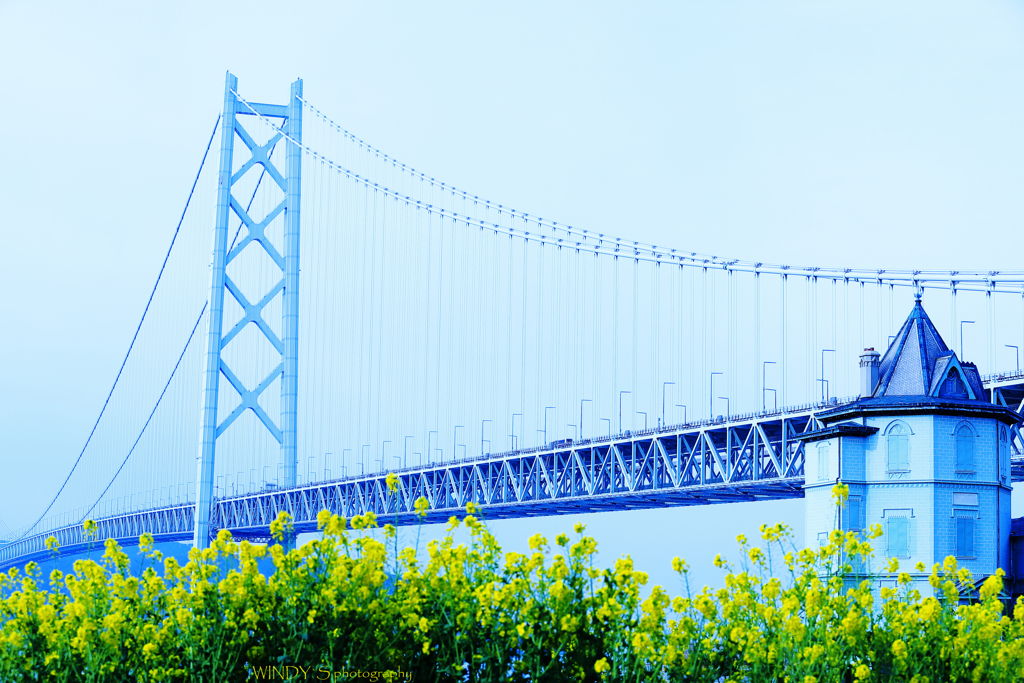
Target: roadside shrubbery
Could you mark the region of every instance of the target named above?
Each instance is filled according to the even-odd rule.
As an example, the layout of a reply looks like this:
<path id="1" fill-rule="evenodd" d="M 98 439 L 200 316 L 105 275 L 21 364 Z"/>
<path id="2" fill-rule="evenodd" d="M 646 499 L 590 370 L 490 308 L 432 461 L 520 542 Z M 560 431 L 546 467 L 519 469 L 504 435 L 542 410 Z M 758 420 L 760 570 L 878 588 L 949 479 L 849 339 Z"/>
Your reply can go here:
<path id="1" fill-rule="evenodd" d="M 897 588 L 873 592 L 871 580 L 852 581 L 852 566 L 870 566 L 871 541 L 881 533 L 878 527 L 862 535 L 834 531 L 825 547 L 795 551 L 786 526 L 762 527 L 763 548 L 740 537 L 741 568 L 714 560 L 728 571 L 724 588 L 674 598 L 657 585 L 644 594 L 647 577 L 626 557 L 607 570 L 593 566 L 597 544 L 578 523 L 573 539 L 562 533 L 552 543 L 539 535 L 530 538 L 531 555 L 503 552 L 470 503 L 464 520 L 451 519 L 449 530 L 464 524 L 472 536 L 469 545 L 456 545 L 450 536 L 429 544 L 426 559 L 398 545 L 394 526 L 377 530 L 373 514 L 347 520 L 323 511 L 318 519 L 324 537 L 293 550 L 234 542 L 225 530 L 206 551 L 193 550 L 185 566 L 152 550 L 152 538 L 143 536 L 139 545 L 154 563 L 139 576 L 130 575 L 127 556 L 110 541 L 100 563 L 78 560 L 71 575 L 53 571 L 46 582 L 38 565 L 30 565 L 26 575 L 0 574 L 0 681 L 241 681 L 246 680 L 581 681 L 786 681 L 794 683 L 837 681 L 1024 681 L 1024 601 L 1016 605 L 1013 619 L 1004 616 L 1001 574 L 984 580 L 973 605 L 959 604 L 961 594 L 975 590 L 969 574 L 950 559 L 932 569 L 929 596 L 922 596 L 893 562 L 884 571 L 897 574 Z M 268 578 L 259 572 L 257 559 L 270 554 L 277 570 Z M 271 527 L 279 540 L 292 531 L 286 514 Z M 685 581 L 688 565 L 677 558 L 672 565 Z M 838 505 L 845 501 L 845 486 L 835 490 Z"/>

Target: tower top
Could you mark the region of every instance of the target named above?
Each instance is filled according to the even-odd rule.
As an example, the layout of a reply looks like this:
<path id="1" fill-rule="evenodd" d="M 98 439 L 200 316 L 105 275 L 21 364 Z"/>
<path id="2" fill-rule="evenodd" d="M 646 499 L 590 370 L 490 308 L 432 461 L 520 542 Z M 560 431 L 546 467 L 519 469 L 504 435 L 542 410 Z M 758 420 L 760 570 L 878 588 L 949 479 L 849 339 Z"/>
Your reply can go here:
<path id="1" fill-rule="evenodd" d="M 906 320 L 881 359 L 878 372 L 878 378 L 871 394 L 872 398 L 899 396 L 933 396 L 946 395 L 945 381 L 950 373 L 955 373 L 962 389 L 957 389 L 950 397 L 984 400 L 985 395 L 977 368 L 973 364 L 961 362 L 945 343 L 921 304 L 921 293 L 919 289 L 915 294 L 915 303 Z M 948 387 L 955 387 L 958 383 L 951 381 Z"/>

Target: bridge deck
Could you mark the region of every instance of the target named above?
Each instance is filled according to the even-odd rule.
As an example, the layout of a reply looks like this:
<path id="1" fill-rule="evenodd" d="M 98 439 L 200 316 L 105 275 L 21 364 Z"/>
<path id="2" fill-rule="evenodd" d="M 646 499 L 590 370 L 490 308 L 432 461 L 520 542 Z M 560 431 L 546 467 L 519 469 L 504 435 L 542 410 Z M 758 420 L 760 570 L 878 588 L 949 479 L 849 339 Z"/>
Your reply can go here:
<path id="1" fill-rule="evenodd" d="M 323 509 L 348 517 L 373 511 L 381 522 L 402 525 L 445 521 L 472 501 L 482 506 L 484 519 L 494 519 L 647 508 L 714 504 L 802 497 L 804 481 L 804 446 L 796 437 L 819 427 L 815 414 L 835 404 L 810 404 L 783 410 L 736 416 L 728 420 L 674 426 L 486 456 L 453 462 L 429 464 L 395 471 L 398 478 L 397 491 L 389 493 L 384 472 L 218 499 L 214 502 L 213 529 L 228 528 L 236 537 L 262 541 L 269 539 L 269 525 L 283 509 L 293 516 L 297 531 L 315 531 L 317 513 Z M 158 541 L 191 540 L 194 529 L 194 505 L 188 503 L 98 519 L 97 545 L 110 537 L 127 546 L 148 530 Z M 44 543 L 50 535 L 57 537 L 65 554 L 88 548 L 80 525 L 71 525 L 20 539 L 0 548 L 0 569 L 49 556 Z M 987 379 L 996 401 L 1019 409 L 1024 397 L 1024 373 Z M 1024 455 L 1017 430 L 1012 461 L 1012 481 L 1024 481 Z M 422 520 L 414 513 L 414 503 L 422 495 L 430 504 L 430 512 Z"/>

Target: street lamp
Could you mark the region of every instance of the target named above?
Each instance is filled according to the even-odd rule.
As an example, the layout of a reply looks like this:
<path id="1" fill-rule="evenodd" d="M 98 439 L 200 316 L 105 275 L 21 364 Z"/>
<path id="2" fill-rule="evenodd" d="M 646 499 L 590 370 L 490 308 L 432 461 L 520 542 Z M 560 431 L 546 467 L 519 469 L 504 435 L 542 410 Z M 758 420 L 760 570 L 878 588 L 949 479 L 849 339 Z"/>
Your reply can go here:
<path id="1" fill-rule="evenodd" d="M 464 426 L 458 425 L 453 428 L 453 463 L 456 459 L 457 449 L 458 444 L 457 443 L 457 431 L 460 427 L 464 429 Z"/>
<path id="2" fill-rule="evenodd" d="M 578 440 L 577 431 L 577 425 L 573 424 L 567 424 L 566 426 L 572 427 L 574 431 L 573 432 L 575 441 L 576 440 Z"/>
<path id="3" fill-rule="evenodd" d="M 1013 348 L 1015 350 L 1016 364 L 1016 370 L 1018 371 L 1020 370 L 1019 359 L 1019 350 L 1017 346 L 1013 345 L 1006 344 L 1005 346 L 1009 348 Z"/>
<path id="4" fill-rule="evenodd" d="M 592 399 L 581 399 L 580 421 L 579 424 L 579 439 L 582 440 L 583 412 L 583 402 L 592 402 Z"/>
<path id="5" fill-rule="evenodd" d="M 430 453 L 432 452 L 430 448 L 430 434 L 438 435 L 438 431 L 434 430 L 428 432 L 428 441 L 426 450 L 427 460 L 427 464 L 429 465 L 431 461 Z"/>
<path id="6" fill-rule="evenodd" d="M 484 424 L 493 421 L 489 419 L 483 419 L 481 425 L 481 459 L 484 454 L 484 449 L 483 444 L 485 443 L 484 434 Z M 489 440 L 485 441 L 489 444 Z"/>
<path id="7" fill-rule="evenodd" d="M 544 445 L 548 445 L 547 422 L 547 410 L 556 408 L 552 407 L 545 407 L 544 412 L 544 427 L 543 431 L 544 437 Z"/>
<path id="8" fill-rule="evenodd" d="M 709 419 L 713 419 L 714 414 L 713 403 L 714 398 L 713 385 L 713 377 L 716 375 L 722 375 L 725 373 L 719 372 L 712 372 L 710 376 L 709 404 Z"/>
<path id="9" fill-rule="evenodd" d="M 521 418 L 524 416 L 521 414 L 513 414 L 511 419 L 512 429 L 511 428 L 512 434 L 509 435 L 512 440 L 511 447 L 514 452 L 516 449 L 516 441 L 514 425 L 514 419 L 517 415 Z"/>
<path id="10" fill-rule="evenodd" d="M 665 390 L 668 385 L 675 385 L 675 382 L 663 382 L 663 398 L 662 413 L 660 425 L 665 425 Z"/>
<path id="11" fill-rule="evenodd" d="M 683 424 L 686 424 L 687 420 L 687 406 L 682 404 L 675 404 L 675 407 L 679 407 L 683 408 L 684 416 L 683 420 Z"/>
<path id="12" fill-rule="evenodd" d="M 821 380 L 823 383 L 823 400 L 826 401 L 828 400 L 828 381 L 824 379 L 824 354 L 827 352 L 835 352 L 835 349 L 822 349 L 821 356 Z"/>
<path id="13" fill-rule="evenodd" d="M 351 452 L 351 449 L 343 449 L 342 466 L 341 464 L 342 476 L 343 478 L 347 476 L 347 468 L 346 461 L 347 463 L 346 453 Z"/>
<path id="14" fill-rule="evenodd" d="M 644 429 L 646 432 L 647 426 L 647 413 L 642 411 L 637 411 L 637 414 L 643 414 L 645 419 L 644 424 Z"/>
<path id="15" fill-rule="evenodd" d="M 609 427 L 608 428 L 608 435 L 610 438 L 611 434 L 611 420 L 608 418 L 600 418 L 600 421 L 604 421 L 608 422 Z"/>
<path id="16" fill-rule="evenodd" d="M 408 440 L 415 437 L 407 435 L 404 439 L 403 458 L 403 469 L 408 467 L 407 457 L 408 453 L 407 446 L 408 448 Z"/>
<path id="17" fill-rule="evenodd" d="M 960 322 L 960 339 L 961 343 L 960 356 L 960 360 L 964 360 L 963 330 L 963 324 L 974 324 L 976 321 L 969 321 L 965 320 Z"/>
<path id="18" fill-rule="evenodd" d="M 777 392 L 775 389 L 767 388 L 763 390 L 766 391 L 771 391 L 773 394 L 774 405 L 773 410 L 777 410 L 778 409 L 777 404 Z"/>
<path id="19" fill-rule="evenodd" d="M 766 411 L 765 398 L 765 391 L 771 390 L 766 388 L 766 368 L 767 364 L 777 364 L 773 361 L 764 361 L 763 364 L 762 391 L 762 411 Z M 776 408 L 777 406 L 777 397 L 776 399 Z"/>
<path id="20" fill-rule="evenodd" d="M 731 416 L 730 411 L 730 402 L 728 397 L 718 397 L 719 399 L 727 401 L 726 419 L 729 420 Z"/>
<path id="21" fill-rule="evenodd" d="M 622 394 L 629 394 L 632 392 L 627 390 L 619 391 L 619 433 L 622 434 L 622 419 L 621 421 L 622 413 Z"/>
<path id="22" fill-rule="evenodd" d="M 360 475 L 365 474 L 365 449 L 371 447 L 370 445 L 361 445 L 360 460 Z"/>

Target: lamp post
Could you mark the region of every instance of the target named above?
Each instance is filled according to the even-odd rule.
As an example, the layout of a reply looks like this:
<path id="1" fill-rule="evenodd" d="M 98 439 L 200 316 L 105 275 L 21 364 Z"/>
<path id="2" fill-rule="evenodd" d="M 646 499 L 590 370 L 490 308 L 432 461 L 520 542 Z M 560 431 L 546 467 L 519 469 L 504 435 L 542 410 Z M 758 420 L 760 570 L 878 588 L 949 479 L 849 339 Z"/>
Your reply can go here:
<path id="1" fill-rule="evenodd" d="M 343 449 L 342 466 L 341 464 L 342 474 L 343 477 L 347 476 L 347 468 L 346 461 L 347 463 L 346 453 L 351 452 L 351 449 Z"/>
<path id="2" fill-rule="evenodd" d="M 960 322 L 960 339 L 961 343 L 960 352 L 960 361 L 964 360 L 963 330 L 963 324 L 974 324 L 975 321 L 964 320 Z"/>
<path id="3" fill-rule="evenodd" d="M 722 375 L 725 373 L 719 372 L 712 372 L 710 376 L 709 404 L 709 419 L 713 419 L 714 415 L 713 404 L 714 397 L 713 386 L 713 377 L 716 375 Z"/>
<path id="4" fill-rule="evenodd" d="M 408 467 L 407 455 L 408 457 L 408 440 L 415 437 L 407 435 L 404 439 L 403 458 L 403 469 Z"/>
<path id="5" fill-rule="evenodd" d="M 577 429 L 577 425 L 573 424 L 567 424 L 566 426 L 572 427 L 573 428 L 574 440 L 578 440 Z"/>
<path id="6" fill-rule="evenodd" d="M 608 418 L 600 418 L 600 421 L 604 421 L 608 422 L 608 435 L 610 438 L 611 434 L 611 420 Z"/>
<path id="7" fill-rule="evenodd" d="M 824 377 L 824 354 L 827 352 L 831 352 L 835 353 L 835 349 L 822 349 L 821 356 L 821 380 L 823 383 L 823 400 L 827 402 L 829 396 L 828 393 L 828 381 Z"/>
<path id="8" fill-rule="evenodd" d="M 481 425 L 481 459 L 484 454 L 484 445 L 485 441 L 489 444 L 490 442 L 484 439 L 484 427 L 485 423 L 492 422 L 492 420 L 488 419 L 483 419 Z"/>
<path id="9" fill-rule="evenodd" d="M 763 364 L 762 391 L 762 411 L 766 411 L 765 398 L 765 392 L 769 390 L 766 386 L 766 368 L 767 364 L 777 364 L 773 361 L 764 361 Z M 777 406 L 777 397 L 776 399 L 776 408 Z M 774 393 L 775 390 L 770 390 Z"/>
<path id="10" fill-rule="evenodd" d="M 1013 348 L 1015 351 L 1015 357 L 1016 361 L 1015 366 L 1017 371 L 1021 370 L 1020 369 L 1019 360 L 1019 350 L 1017 346 L 1013 345 L 1006 344 L 1005 346 L 1009 348 Z"/>
<path id="11" fill-rule="evenodd" d="M 727 404 L 726 417 L 727 420 L 729 420 L 731 416 L 730 413 L 730 401 L 728 397 L 717 397 L 721 400 L 725 400 Z"/>
<path id="12" fill-rule="evenodd" d="M 619 433 L 622 434 L 622 422 L 621 418 L 622 414 L 622 398 L 623 394 L 629 394 L 632 392 L 627 390 L 619 391 Z"/>
<path id="13" fill-rule="evenodd" d="M 544 443 L 545 447 L 548 443 L 547 422 L 547 411 L 550 409 L 556 409 L 553 407 L 545 407 L 544 412 L 544 427 L 543 431 L 544 439 Z"/>
<path id="14" fill-rule="evenodd" d="M 774 406 L 773 410 L 777 410 L 778 409 L 777 404 L 777 391 L 774 389 L 767 388 L 763 391 L 771 391 L 773 394 Z"/>
<path id="15" fill-rule="evenodd" d="M 580 421 L 579 424 L 579 439 L 582 440 L 583 414 L 583 402 L 592 402 L 592 399 L 581 399 Z"/>
<path id="16" fill-rule="evenodd" d="M 687 406 L 682 404 L 675 404 L 675 407 L 679 407 L 683 408 L 684 417 L 683 420 L 683 424 L 686 424 L 687 420 Z"/>
<path id="17" fill-rule="evenodd" d="M 637 414 L 641 414 L 645 417 L 644 424 L 644 430 L 646 431 L 648 423 L 648 419 L 647 421 L 648 416 L 646 412 L 641 411 L 637 411 Z"/>
<path id="18" fill-rule="evenodd" d="M 668 385 L 675 385 L 675 382 L 663 382 L 663 400 L 661 421 L 661 425 L 665 425 L 665 395 L 666 389 Z"/>
<path id="19" fill-rule="evenodd" d="M 512 416 L 511 423 L 512 427 L 510 437 L 512 441 L 511 447 L 514 452 L 516 449 L 516 442 L 514 418 L 518 415 L 521 419 L 524 415 L 514 413 Z"/>
<path id="20" fill-rule="evenodd" d="M 457 429 L 465 427 L 461 425 L 456 425 L 453 430 L 453 463 L 456 459 L 457 449 Z"/>
<path id="21" fill-rule="evenodd" d="M 434 430 L 428 432 L 428 441 L 426 450 L 427 460 L 428 465 L 430 464 L 431 460 L 430 437 L 431 434 L 438 435 L 438 431 Z"/>
<path id="22" fill-rule="evenodd" d="M 332 452 L 325 452 L 324 475 L 324 481 L 328 481 L 330 474 L 330 470 L 328 469 L 329 461 L 329 456 L 333 454 Z"/>

